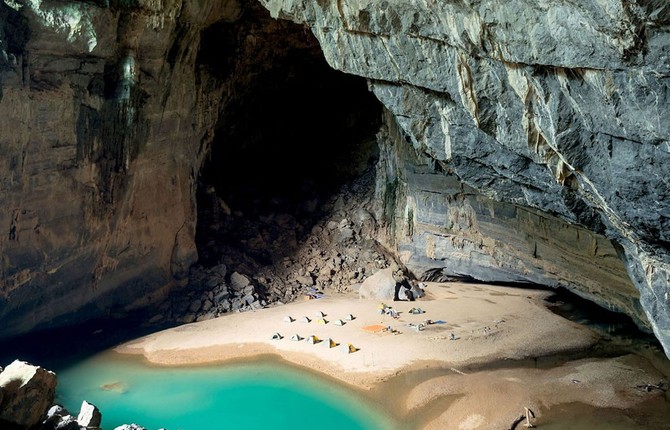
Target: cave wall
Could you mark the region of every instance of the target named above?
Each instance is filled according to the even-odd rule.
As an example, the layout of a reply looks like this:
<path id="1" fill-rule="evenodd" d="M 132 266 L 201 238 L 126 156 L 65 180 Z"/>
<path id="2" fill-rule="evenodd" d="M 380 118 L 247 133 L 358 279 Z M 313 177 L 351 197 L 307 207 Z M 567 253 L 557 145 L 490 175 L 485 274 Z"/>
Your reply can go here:
<path id="1" fill-rule="evenodd" d="M 629 313 L 642 325 L 649 324 L 666 348 L 670 345 L 670 241 L 668 72 L 670 8 L 661 1 L 598 0 L 580 2 L 515 0 L 511 1 L 355 0 L 260 0 L 272 16 L 306 24 L 316 36 L 328 62 L 333 68 L 369 79 L 371 89 L 388 110 L 386 135 L 380 135 L 380 218 L 387 223 L 387 241 L 417 274 L 431 267 L 488 280 L 528 281 L 567 286 L 602 304 Z M 0 198 L 6 209 L 1 214 L 0 337 L 152 302 L 182 280 L 197 256 L 194 244 L 196 179 L 216 129 L 219 112 L 233 93 L 273 62 L 273 52 L 282 52 L 279 34 L 289 30 L 277 20 L 274 24 L 243 23 L 244 32 L 226 24 L 239 22 L 247 5 L 234 1 L 130 0 L 49 2 L 8 0 L 0 1 Z M 213 32 L 218 38 L 211 39 L 202 56 L 202 36 Z M 245 68 L 236 63 L 236 58 L 254 58 Z M 627 281 L 615 254 L 619 255 L 632 282 Z M 590 267 L 586 273 L 571 273 L 571 267 Z"/>
<path id="2" fill-rule="evenodd" d="M 276 64 L 304 54 L 323 56 L 317 41 L 304 26 L 273 19 L 259 3 L 249 0 L 77 0 L 53 2 L 26 0 L 0 1 L 0 200 L 5 208 L 0 214 L 0 338 L 73 323 L 98 316 L 121 315 L 130 310 L 161 301 L 171 291 L 187 284 L 189 269 L 198 259 L 195 237 L 197 218 L 196 192 L 201 169 L 221 128 L 231 126 L 221 119 Z"/>
<path id="3" fill-rule="evenodd" d="M 407 134 L 397 123 L 393 114 L 387 111 L 384 126 L 379 134 L 379 145 L 385 149 L 378 165 L 376 194 L 377 216 L 387 226 L 384 240 L 389 248 L 395 249 L 400 259 L 419 279 L 446 279 L 506 283 L 518 285 L 533 284 L 565 288 L 608 309 L 630 315 L 639 327 L 651 332 L 651 326 L 639 302 L 639 293 L 633 284 L 620 257 L 621 250 L 608 238 L 538 210 L 489 198 L 463 182 L 454 174 L 435 167 L 435 160 L 407 144 Z"/>
<path id="4" fill-rule="evenodd" d="M 195 229 L 194 182 L 211 125 L 216 119 L 217 93 L 198 84 L 194 66 L 201 29 L 215 20 L 232 19 L 240 12 L 228 2 L 133 1 L 125 2 L 17 2 L 0 2 L 4 18 L 0 33 L 1 52 L 0 146 L 2 178 L 0 196 L 4 209 L 0 213 L 2 265 L 0 271 L 0 337 L 125 311 L 157 300 L 186 276 L 197 255 L 193 240 Z"/>
<path id="5" fill-rule="evenodd" d="M 462 1 L 403 0 L 389 1 L 343 0 L 336 2 L 297 0 L 260 0 L 274 16 L 307 23 L 318 38 L 330 64 L 340 70 L 369 78 L 374 92 L 394 116 L 412 146 L 462 182 L 490 199 L 529 209 L 608 237 L 620 246 L 627 271 L 639 293 L 639 300 L 654 331 L 666 348 L 670 347 L 670 236 L 670 205 L 668 179 L 670 157 L 668 95 L 670 6 L 658 0 L 549 1 Z M 449 250 L 437 260 L 449 258 Z"/>

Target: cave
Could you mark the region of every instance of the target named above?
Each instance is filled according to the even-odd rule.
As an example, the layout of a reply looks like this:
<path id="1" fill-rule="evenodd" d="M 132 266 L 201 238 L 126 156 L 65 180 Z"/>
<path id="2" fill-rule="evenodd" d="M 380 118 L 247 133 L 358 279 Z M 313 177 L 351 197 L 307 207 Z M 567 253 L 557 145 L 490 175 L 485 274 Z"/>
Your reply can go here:
<path id="1" fill-rule="evenodd" d="M 168 366 L 205 367 L 229 360 L 246 364 L 268 356 L 339 379 L 378 403 L 400 425 L 360 426 L 366 428 L 519 428 L 533 409 L 542 428 L 593 427 L 668 429 L 670 376 L 670 197 L 667 177 L 670 158 L 670 66 L 670 8 L 658 0 L 579 2 L 464 2 L 264 0 L 134 1 L 0 1 L 0 198 L 7 210 L 0 212 L 0 359 L 0 428 L 40 428 L 47 409 L 13 391 L 19 384 L 29 393 L 54 392 L 16 383 L 14 359 L 54 364 L 93 355 L 121 342 L 108 358 Z M 202 428 L 236 414 L 251 425 L 267 407 L 260 399 L 226 401 L 234 408 L 248 402 L 253 411 L 197 414 L 209 421 L 203 425 L 165 422 L 166 405 L 194 406 L 203 403 L 178 387 L 141 396 L 159 408 L 160 421 L 144 424 L 154 428 Z M 125 392 L 122 375 L 99 361 L 112 377 L 84 388 Z M 388 293 L 407 283 L 426 294 L 422 297 Z M 283 407 L 304 424 L 306 406 Z M 28 424 L 4 413 L 24 410 L 34 415 Z M 54 426 L 73 425 L 74 414 L 49 421 Z M 59 384 L 73 374 L 58 366 Z M 144 415 L 126 412 L 122 419 L 134 422 Z M 84 398 L 62 404 L 74 412 Z M 8 406 L 11 399 L 23 400 L 24 408 Z"/>
<path id="2" fill-rule="evenodd" d="M 236 268 L 244 261 L 263 266 L 274 263 L 292 252 L 318 219 L 325 215 L 324 203 L 344 185 L 372 170 L 379 155 L 375 135 L 381 124 L 382 106 L 369 90 L 365 79 L 337 71 L 328 65 L 316 39 L 305 27 L 288 22 L 271 20 L 267 13 L 249 8 L 240 22 L 216 24 L 204 31 L 198 54 L 202 72 L 226 82 L 231 89 L 220 109 L 209 149 L 200 171 L 196 195 L 198 211 L 196 239 L 200 265 L 212 266 L 223 261 Z M 239 53 L 232 56 L 219 55 L 221 51 Z"/>

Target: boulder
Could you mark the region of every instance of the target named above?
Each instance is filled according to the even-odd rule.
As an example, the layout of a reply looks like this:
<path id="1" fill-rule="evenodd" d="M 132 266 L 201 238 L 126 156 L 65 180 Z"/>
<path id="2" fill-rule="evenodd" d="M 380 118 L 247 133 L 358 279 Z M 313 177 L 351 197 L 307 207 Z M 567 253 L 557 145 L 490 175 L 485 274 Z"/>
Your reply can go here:
<path id="1" fill-rule="evenodd" d="M 55 428 L 58 423 L 65 417 L 70 415 L 69 411 L 60 405 L 54 405 L 47 411 L 45 420 L 43 422 L 43 428 Z"/>
<path id="2" fill-rule="evenodd" d="M 379 270 L 363 282 L 359 290 L 359 297 L 362 299 L 368 299 L 393 300 L 395 295 L 396 280 L 394 277 L 393 267 Z"/>
<path id="3" fill-rule="evenodd" d="M 52 372 L 40 367 L 16 359 L 0 373 L 0 389 L 3 393 L 2 408 L 0 408 L 0 419 L 23 427 L 30 428 L 41 422 L 50 405 L 53 405 L 56 383 L 56 375 Z"/>
<path id="4" fill-rule="evenodd" d="M 230 280 L 230 285 L 234 291 L 241 291 L 250 284 L 249 278 L 244 275 L 237 272 L 232 272 Z"/>
<path id="5" fill-rule="evenodd" d="M 54 428 L 56 430 L 79 430 L 82 428 L 78 422 L 74 417 L 70 415 L 66 415 L 60 419 Z"/>
<path id="6" fill-rule="evenodd" d="M 85 427 L 88 429 L 95 429 L 100 427 L 102 417 L 100 411 L 95 405 L 91 404 L 84 400 L 82 403 L 80 411 L 77 420 L 80 426 Z"/>

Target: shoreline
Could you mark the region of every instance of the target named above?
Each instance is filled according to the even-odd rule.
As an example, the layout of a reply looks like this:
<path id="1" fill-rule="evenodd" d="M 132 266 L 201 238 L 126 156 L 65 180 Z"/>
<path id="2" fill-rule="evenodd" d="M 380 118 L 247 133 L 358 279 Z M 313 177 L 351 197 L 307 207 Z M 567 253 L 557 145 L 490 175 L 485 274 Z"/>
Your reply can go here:
<path id="1" fill-rule="evenodd" d="M 323 372 L 354 385 L 367 385 L 398 373 L 416 361 L 442 363 L 449 363 L 451 367 L 465 366 L 503 360 L 515 360 L 589 348 L 597 342 L 596 336 L 588 329 L 554 314 L 542 305 L 542 300 L 551 293 L 546 291 L 504 287 L 485 287 L 460 283 L 436 284 L 428 285 L 426 298 L 411 302 L 386 302 L 400 313 L 398 319 L 379 314 L 380 301 L 359 299 L 351 294 L 297 302 L 250 312 L 231 314 L 220 318 L 183 325 L 139 338 L 116 347 L 115 351 L 126 354 L 140 354 L 151 364 L 165 366 L 180 366 L 219 363 L 232 359 L 264 354 L 275 354 L 288 361 Z M 392 328 L 396 334 L 387 331 L 367 332 L 362 328 L 377 325 Z M 333 325 L 335 320 L 344 318 L 351 313 L 355 319 L 340 326 Z M 351 343 L 357 350 L 350 354 L 342 354 L 341 347 Z M 322 342 L 311 346 L 304 340 L 315 334 Z M 415 327 L 428 319 L 444 323 L 428 324 L 419 332 Z M 328 349 L 322 343 L 327 338 L 333 339 L 339 346 Z M 318 324 L 317 312 L 325 313 L 326 324 Z M 411 308 L 420 308 L 426 313 L 415 315 L 408 313 Z M 273 333 L 281 333 L 282 340 L 271 340 Z M 303 340 L 297 342 L 289 339 L 297 333 Z M 289 324 L 282 320 L 289 315 L 295 320 Z M 305 316 L 311 320 L 308 324 L 299 321 Z M 458 339 L 450 340 L 452 332 Z"/>
<path id="2" fill-rule="evenodd" d="M 389 391 L 398 414 L 425 429 L 435 428 L 482 429 L 507 427 L 525 406 L 533 409 L 540 420 L 552 407 L 573 403 L 620 410 L 640 408 L 649 400 L 659 401 L 657 393 L 642 395 L 629 388 L 643 381 L 666 378 L 641 357 L 633 355 L 610 358 L 573 358 L 576 351 L 587 351 L 597 344 L 599 337 L 592 330 L 554 314 L 542 304 L 550 291 L 457 283 L 428 283 L 426 297 L 413 302 L 386 302 L 400 313 L 397 319 L 378 313 L 379 301 L 359 299 L 351 294 L 304 301 L 188 324 L 145 336 L 114 348 L 115 353 L 136 355 L 151 366 L 194 366 L 233 363 L 263 356 L 276 357 L 291 365 L 307 369 L 367 393 L 378 401 Z M 523 363 L 538 357 L 566 357 L 546 369 L 531 367 Z M 311 335 L 335 340 L 340 346 L 328 349 L 323 342 L 309 345 L 304 339 Z M 372 325 L 390 326 L 397 334 L 363 330 Z M 332 322 L 353 313 L 355 319 L 337 327 Z M 415 326 L 428 319 L 444 323 L 426 325 L 420 332 Z M 345 355 L 339 348 L 350 343 L 358 349 Z M 317 311 L 325 314 L 326 324 L 317 324 Z M 425 313 L 416 315 L 409 313 L 412 307 L 424 309 Z M 404 379 L 416 379 L 411 385 L 396 382 Z M 282 320 L 289 314 L 296 320 L 288 324 Z M 270 339 L 275 331 L 284 337 L 280 340 Z M 303 337 L 301 341 L 289 340 L 296 333 Z M 304 315 L 311 319 L 307 324 L 299 321 Z M 439 414 L 441 406 L 449 411 Z"/>

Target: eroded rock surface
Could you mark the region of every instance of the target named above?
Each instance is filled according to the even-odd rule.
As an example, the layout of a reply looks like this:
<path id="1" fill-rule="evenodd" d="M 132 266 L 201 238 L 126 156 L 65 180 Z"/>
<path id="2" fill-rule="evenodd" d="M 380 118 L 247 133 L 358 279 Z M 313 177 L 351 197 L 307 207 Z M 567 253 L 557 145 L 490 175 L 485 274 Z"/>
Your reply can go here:
<path id="1" fill-rule="evenodd" d="M 0 423 L 5 422 L 25 428 L 31 428 L 41 422 L 46 412 L 54 400 L 56 384 L 56 374 L 45 369 L 16 359 L 0 373 L 0 389 L 3 393 L 0 405 Z"/>
<path id="2" fill-rule="evenodd" d="M 619 0 L 575 2 L 486 1 L 436 2 L 419 0 L 374 2 L 351 0 L 336 2 L 285 0 L 261 0 L 274 16 L 307 23 L 319 40 L 329 63 L 335 68 L 372 79 L 372 90 L 393 114 L 405 138 L 418 153 L 432 160 L 432 170 L 453 174 L 479 194 L 526 210 L 530 218 L 536 209 L 543 219 L 557 218 L 613 239 L 623 250 L 622 255 L 648 321 L 667 349 L 670 344 L 670 314 L 668 306 L 670 267 L 668 228 L 670 224 L 668 116 L 668 58 L 670 10 L 664 2 Z M 464 258 L 472 269 L 460 268 L 460 272 L 481 273 L 477 259 Z M 581 294 L 594 296 L 588 286 L 580 286 Z M 437 261 L 448 259 L 450 252 L 431 258 Z M 601 302 L 609 302 L 606 292 Z"/>
<path id="3" fill-rule="evenodd" d="M 605 306 L 628 313 L 642 326 L 650 326 L 667 349 L 670 345 L 670 220 L 668 77 L 670 7 L 655 0 L 529 1 L 340 0 L 260 0 L 272 16 L 308 25 L 319 45 L 301 27 L 270 18 L 255 1 L 141 0 L 135 1 L 0 2 L 0 149 L 3 174 L 0 197 L 8 209 L 1 213 L 0 337 L 157 302 L 175 285 L 186 285 L 190 267 L 197 260 L 196 237 L 198 177 L 216 136 L 253 132 L 255 127 L 236 128 L 245 111 L 245 94 L 259 94 L 271 88 L 275 77 L 254 80 L 300 51 L 322 50 L 331 67 L 369 79 L 369 87 L 390 113 L 379 136 L 380 156 L 377 183 L 377 208 L 369 213 L 387 229 L 381 240 L 418 276 L 467 276 L 486 281 L 532 282 L 567 287 Z M 322 273 L 304 269 L 282 277 L 299 286 L 317 282 Z M 356 234 L 352 223 L 331 229 L 344 243 Z M 199 310 L 216 308 L 214 297 L 197 297 Z M 283 227 L 296 224 L 279 213 L 267 220 Z M 282 241 L 258 240 L 281 251 Z M 275 297 L 287 297 L 286 289 L 279 288 Z M 222 201 L 220 211 L 236 212 Z M 355 218 L 348 213 L 337 222 Z"/>

